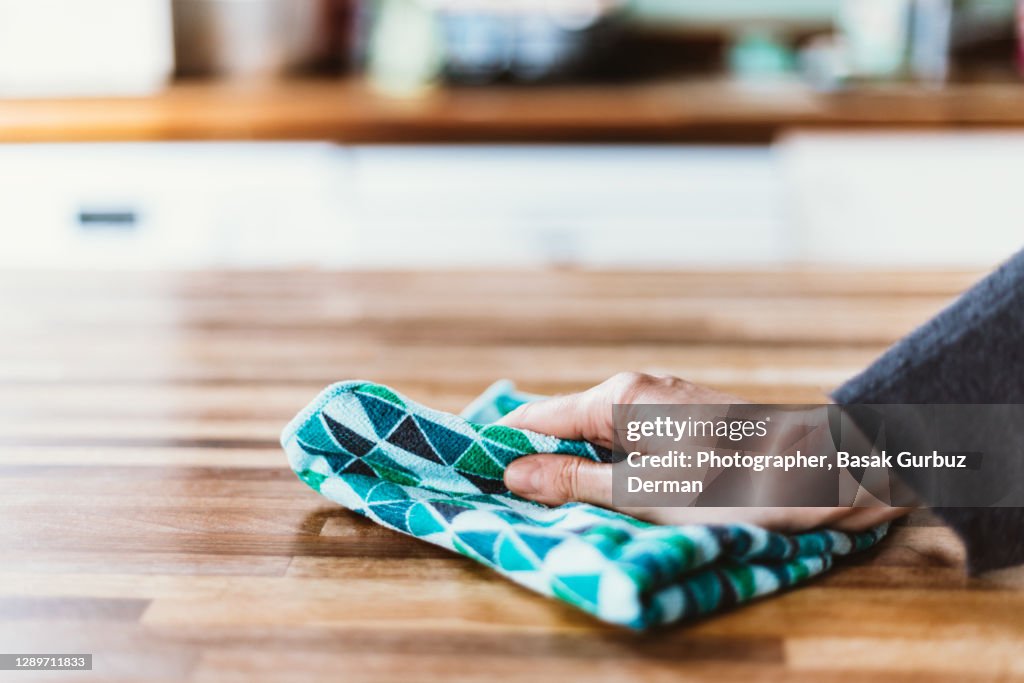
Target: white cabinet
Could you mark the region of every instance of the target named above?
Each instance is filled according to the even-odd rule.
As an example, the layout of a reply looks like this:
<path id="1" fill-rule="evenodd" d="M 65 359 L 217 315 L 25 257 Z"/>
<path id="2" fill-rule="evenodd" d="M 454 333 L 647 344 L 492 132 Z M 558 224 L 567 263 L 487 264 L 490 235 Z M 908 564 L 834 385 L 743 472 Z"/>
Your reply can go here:
<path id="1" fill-rule="evenodd" d="M 1024 135 L 1007 132 L 938 132 L 898 133 L 873 132 L 869 133 L 820 133 L 791 136 L 780 148 L 781 169 L 789 194 L 790 215 L 796 248 L 793 258 L 814 263 L 864 265 L 900 268 L 946 266 L 988 267 L 1006 258 L 1024 245 Z"/>
<path id="2" fill-rule="evenodd" d="M 538 266 L 555 263 L 611 266 L 753 264 L 771 263 L 783 257 L 781 194 L 769 149 L 525 147 L 343 147 L 326 144 L 165 144 L 0 145 L 0 235 L 5 240 L 0 266 L 102 267 L 267 267 L 307 265 L 367 268 Z"/>
<path id="3" fill-rule="evenodd" d="M 622 147 L 395 147 L 356 147 L 352 152 L 358 259 L 370 265 L 447 265 L 524 266 L 560 263 L 605 266 L 763 264 L 779 261 L 788 247 L 784 234 L 782 195 L 772 151 L 767 148 Z"/>
<path id="4" fill-rule="evenodd" d="M 877 134 L 808 134 L 794 136 L 773 147 L 338 146 L 325 143 L 0 145 L 0 267 L 25 266 L 103 268 L 281 267 L 406 268 L 583 266 L 693 268 L 773 267 L 799 263 L 863 266 L 990 266 L 1024 243 L 1024 205 L 1018 185 L 1024 174 L 1024 134 Z"/>
<path id="5" fill-rule="evenodd" d="M 284 266 L 320 263 L 327 251 L 340 249 L 347 232 L 336 189 L 345 185 L 336 147 L 325 144 L 86 144 L 78 145 L 0 145 L 0 266 L 119 268 L 234 266 Z"/>

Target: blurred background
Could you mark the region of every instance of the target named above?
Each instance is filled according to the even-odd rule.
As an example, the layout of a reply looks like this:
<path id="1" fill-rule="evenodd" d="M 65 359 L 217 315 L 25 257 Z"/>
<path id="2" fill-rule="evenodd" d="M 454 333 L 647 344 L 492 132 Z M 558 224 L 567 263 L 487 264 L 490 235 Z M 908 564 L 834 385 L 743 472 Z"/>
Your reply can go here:
<path id="1" fill-rule="evenodd" d="M 434 268 L 474 266 L 769 267 L 810 264 L 898 267 L 989 266 L 1019 247 L 1024 226 L 1024 0 L 117 0 L 0 0 L 0 267 L 151 268 L 255 267 Z"/>

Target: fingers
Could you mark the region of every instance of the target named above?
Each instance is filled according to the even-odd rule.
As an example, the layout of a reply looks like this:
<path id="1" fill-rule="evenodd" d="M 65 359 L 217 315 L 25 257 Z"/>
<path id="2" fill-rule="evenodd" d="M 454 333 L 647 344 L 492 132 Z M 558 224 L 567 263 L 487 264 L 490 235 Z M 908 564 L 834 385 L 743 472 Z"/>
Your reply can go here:
<path id="1" fill-rule="evenodd" d="M 605 447 L 611 447 L 614 437 L 612 409 L 614 405 L 642 403 L 666 404 L 675 403 L 741 403 L 742 399 L 691 383 L 675 377 L 623 372 L 584 392 L 537 401 L 521 406 L 501 419 L 498 424 L 551 435 L 566 439 L 583 439 Z"/>
<path id="2" fill-rule="evenodd" d="M 893 520 L 908 513 L 910 508 L 877 507 L 873 508 L 850 508 L 846 507 L 826 508 L 817 507 L 801 508 L 760 508 L 678 507 L 616 508 L 641 520 L 667 525 L 748 523 L 781 533 L 801 533 L 820 528 L 825 528 L 854 533 L 866 531 L 884 522 Z"/>
<path id="3" fill-rule="evenodd" d="M 570 502 L 584 502 L 608 508 L 612 507 L 612 466 L 573 456 L 542 454 L 523 457 L 512 462 L 505 471 L 504 480 L 507 487 L 514 493 L 528 499 L 547 505 L 555 506 Z"/>
<path id="4" fill-rule="evenodd" d="M 637 373 L 622 372 L 583 392 L 555 397 L 524 404 L 501 419 L 498 424 L 550 435 L 565 439 L 583 439 L 607 448 L 611 447 L 614 437 L 612 405 L 631 403 L 644 391 L 664 380 Z"/>
<path id="5" fill-rule="evenodd" d="M 581 439 L 608 448 L 614 440 L 612 405 L 644 403 L 742 403 L 742 399 L 672 377 L 663 377 L 634 373 L 621 373 L 587 391 L 525 404 L 503 418 L 498 424 L 568 439 Z M 823 527 L 847 531 L 862 531 L 906 513 L 906 508 L 873 507 L 869 508 L 626 508 L 621 511 L 655 523 L 677 524 L 744 522 L 757 524 L 776 531 L 797 532 Z M 576 457 L 542 454 L 520 458 L 509 465 L 504 476 L 505 484 L 514 494 L 548 505 L 560 505 L 574 500 L 612 509 L 612 466 Z"/>
<path id="6" fill-rule="evenodd" d="M 610 448 L 613 434 L 610 404 L 596 405 L 592 394 L 585 392 L 550 398 L 524 404 L 501 419 L 497 424 L 520 429 L 524 429 L 565 439 L 577 440 L 582 439 Z"/>
<path id="7" fill-rule="evenodd" d="M 853 532 L 865 531 L 885 522 L 897 519 L 911 512 L 913 508 L 880 506 L 881 507 L 855 508 L 848 516 L 834 524 L 832 528 L 842 531 Z"/>
<path id="8" fill-rule="evenodd" d="M 904 515 L 912 509 L 884 507 L 860 508 L 837 507 L 833 508 L 698 508 L 621 508 L 622 512 L 659 524 L 753 523 L 783 533 L 797 533 L 823 527 L 849 532 L 861 532 Z M 513 493 L 542 504 L 556 506 L 571 502 L 583 502 L 612 509 L 612 466 L 573 456 L 542 454 L 520 458 L 512 462 L 505 471 L 504 482 Z"/>

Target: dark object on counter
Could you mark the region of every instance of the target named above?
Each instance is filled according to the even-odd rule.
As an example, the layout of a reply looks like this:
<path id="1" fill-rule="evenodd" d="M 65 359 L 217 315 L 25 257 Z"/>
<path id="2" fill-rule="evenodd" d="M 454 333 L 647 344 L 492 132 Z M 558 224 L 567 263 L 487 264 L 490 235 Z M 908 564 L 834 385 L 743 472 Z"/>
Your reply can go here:
<path id="1" fill-rule="evenodd" d="M 444 77 L 451 82 L 471 84 L 492 82 L 504 78 L 526 82 L 554 80 L 578 75 L 585 70 L 597 53 L 607 48 L 616 35 L 619 24 L 615 13 L 607 12 L 575 18 L 552 12 L 479 12 L 442 10 L 439 15 L 445 60 Z"/>
<path id="2" fill-rule="evenodd" d="M 185 75 L 212 75 L 240 79 L 259 79 L 279 77 L 318 66 L 333 56 L 330 33 L 333 29 L 328 12 L 335 11 L 332 0 L 176 0 L 172 3 L 177 71 Z"/>
<path id="3" fill-rule="evenodd" d="M 1017 61 L 1020 74 L 1024 77 L 1024 0 L 1019 0 L 1018 4 L 1017 25 L 1017 38 L 1018 42 L 1017 49 Z"/>

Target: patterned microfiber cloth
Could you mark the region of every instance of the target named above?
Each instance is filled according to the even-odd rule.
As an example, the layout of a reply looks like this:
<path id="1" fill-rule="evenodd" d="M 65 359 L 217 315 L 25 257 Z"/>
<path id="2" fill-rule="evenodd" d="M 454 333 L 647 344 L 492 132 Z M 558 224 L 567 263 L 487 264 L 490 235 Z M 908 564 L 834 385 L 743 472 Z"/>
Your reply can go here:
<path id="1" fill-rule="evenodd" d="M 609 452 L 583 443 L 485 423 L 536 397 L 516 392 L 510 382 L 499 382 L 466 409 L 463 417 L 428 409 L 381 385 L 354 380 L 329 386 L 285 428 L 281 438 L 292 468 L 305 483 L 329 499 L 380 524 L 473 558 L 516 582 L 545 595 L 557 597 L 607 622 L 640 629 L 709 613 L 799 584 L 831 567 L 834 558 L 868 548 L 884 537 L 887 525 L 857 535 L 825 530 L 793 535 L 778 534 L 750 525 L 659 526 L 589 504 L 573 503 L 550 509 L 512 495 L 502 483 L 503 470 L 514 458 L 535 453 L 560 453 L 607 461 Z"/>

